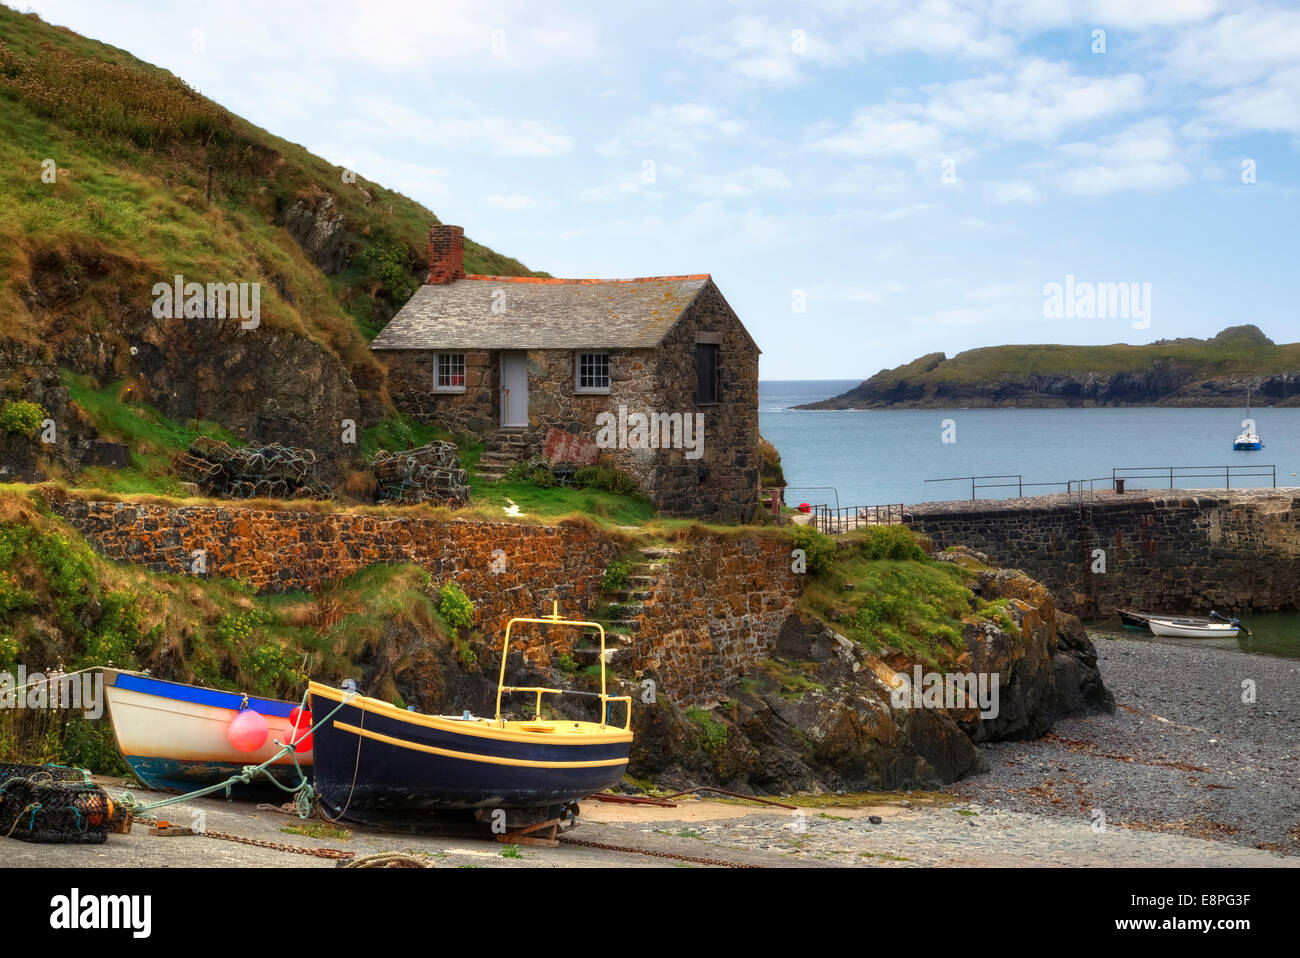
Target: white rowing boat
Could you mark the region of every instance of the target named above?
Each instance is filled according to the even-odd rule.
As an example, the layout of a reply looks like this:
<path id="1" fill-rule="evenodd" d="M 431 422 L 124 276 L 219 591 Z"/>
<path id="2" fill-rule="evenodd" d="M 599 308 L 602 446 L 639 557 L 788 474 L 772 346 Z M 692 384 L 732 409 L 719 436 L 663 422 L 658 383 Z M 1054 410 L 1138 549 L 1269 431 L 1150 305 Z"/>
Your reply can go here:
<path id="1" fill-rule="evenodd" d="M 1152 616 L 1148 618 L 1146 623 L 1151 632 L 1158 636 L 1167 637 L 1196 638 L 1235 638 L 1240 630 L 1239 621 L 1235 618 L 1225 622 L 1215 622 L 1198 619 L 1176 618 L 1160 618 Z"/>

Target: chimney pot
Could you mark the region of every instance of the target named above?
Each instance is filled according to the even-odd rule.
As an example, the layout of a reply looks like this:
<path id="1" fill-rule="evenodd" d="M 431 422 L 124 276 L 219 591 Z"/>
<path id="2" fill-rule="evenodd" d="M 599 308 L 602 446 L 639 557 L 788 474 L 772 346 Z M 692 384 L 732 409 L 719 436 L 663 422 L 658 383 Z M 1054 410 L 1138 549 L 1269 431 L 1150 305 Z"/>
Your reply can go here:
<path id="1" fill-rule="evenodd" d="M 464 227 L 438 224 L 431 227 L 429 234 L 429 261 L 428 284 L 445 284 L 464 277 L 463 255 L 464 245 Z"/>

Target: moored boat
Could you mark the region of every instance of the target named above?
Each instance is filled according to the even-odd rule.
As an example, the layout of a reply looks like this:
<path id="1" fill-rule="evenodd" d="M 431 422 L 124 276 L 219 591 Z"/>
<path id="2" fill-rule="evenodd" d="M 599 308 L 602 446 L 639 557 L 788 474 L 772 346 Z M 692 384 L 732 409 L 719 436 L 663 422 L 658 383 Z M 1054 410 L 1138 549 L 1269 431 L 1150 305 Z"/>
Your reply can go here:
<path id="1" fill-rule="evenodd" d="M 185 792 L 219 783 L 248 767 L 273 759 L 291 733 L 290 714 L 297 704 L 152 678 L 146 674 L 104 667 L 105 698 L 118 746 L 127 764 L 147 787 Z M 241 711 L 249 709 L 259 713 L 267 724 L 266 740 L 260 747 L 250 751 L 237 750 L 229 738 L 230 726 Z M 301 779 L 291 755 L 286 754 L 265 770 L 285 786 L 295 787 Z M 309 776 L 314 754 L 309 750 L 297 752 L 297 765 Z"/>
<path id="2" fill-rule="evenodd" d="M 1233 446 L 1234 451 L 1251 451 L 1262 450 L 1263 445 L 1257 432 L 1255 422 L 1251 416 L 1250 387 L 1248 386 L 1247 392 L 1246 419 L 1242 422 L 1243 431 L 1235 438 Z"/>
<path id="3" fill-rule="evenodd" d="M 1196 618 L 1167 618 L 1151 616 L 1146 624 L 1155 635 L 1164 637 L 1199 638 L 1235 638 L 1240 630 L 1240 622 L 1235 618 L 1224 622 L 1212 621 Z"/>
<path id="4" fill-rule="evenodd" d="M 313 682 L 308 686 L 311 706 L 320 716 L 338 710 L 315 730 L 315 786 L 324 811 L 332 818 L 381 823 L 430 817 L 439 812 L 481 810 L 540 810 L 553 819 L 562 807 L 618 783 L 624 774 L 633 737 L 630 725 L 630 696 L 608 696 L 604 668 L 604 630 L 596 623 L 561 619 L 556 611 L 549 617 L 511 619 L 505 631 L 495 716 L 433 715 L 404 710 L 380 700 Z M 591 693 L 539 687 L 505 686 L 505 661 L 514 629 L 523 624 L 563 625 L 598 628 L 601 642 L 601 693 Z M 542 718 L 542 697 L 548 695 L 582 695 L 598 700 L 600 722 Z M 535 696 L 532 718 L 520 721 L 502 718 L 502 697 L 513 692 Z M 623 724 L 610 722 L 613 704 L 622 702 Z"/>

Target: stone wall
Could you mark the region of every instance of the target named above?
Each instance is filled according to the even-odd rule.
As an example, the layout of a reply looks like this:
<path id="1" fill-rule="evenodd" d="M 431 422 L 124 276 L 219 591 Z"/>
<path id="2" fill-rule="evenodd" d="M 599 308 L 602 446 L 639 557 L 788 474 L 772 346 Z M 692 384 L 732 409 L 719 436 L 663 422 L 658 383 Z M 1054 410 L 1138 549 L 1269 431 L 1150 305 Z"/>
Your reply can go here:
<path id="1" fill-rule="evenodd" d="M 1168 612 L 1204 613 L 1210 609 L 1236 615 L 1252 611 L 1291 611 L 1300 609 L 1300 493 L 1296 490 L 1097 493 L 1095 499 L 1057 495 L 1014 500 L 923 504 L 906 508 L 905 524 L 930 537 L 937 549 L 961 544 L 984 553 L 997 565 L 1019 568 L 1051 588 L 1060 608 L 1085 617 L 1108 617 L 1119 607 Z"/>
<path id="2" fill-rule="evenodd" d="M 182 506 L 92 501 L 70 498 L 53 504 L 55 511 L 105 557 L 166 573 L 191 574 L 192 552 L 205 549 L 206 576 L 243 580 L 262 593 L 310 589 L 377 563 L 415 563 L 429 570 L 439 581 L 456 581 L 477 605 L 477 625 L 490 640 L 500 637 L 510 616 L 549 614 L 554 599 L 567 616 L 591 615 L 602 598 L 602 581 L 610 562 L 629 553 L 624 542 L 583 523 L 549 526 L 346 513 L 295 512 L 228 506 Z M 708 700 L 711 688 L 742 673 L 747 665 L 771 654 L 778 633 L 793 610 L 800 583 L 790 571 L 788 539 L 706 536 L 679 550 L 665 566 L 641 619 L 631 658 L 632 668 L 655 674 L 665 695 L 687 704 Z M 578 630 L 554 630 L 552 646 L 530 629 L 522 646 L 534 660 L 571 649 Z"/>
<path id="3" fill-rule="evenodd" d="M 260 592 L 309 590 L 377 563 L 412 563 L 425 567 L 438 581 L 455 581 L 477 604 L 477 624 L 487 636 L 499 636 L 511 616 L 549 613 L 554 599 L 565 614 L 588 614 L 600 598 L 600 585 L 609 562 L 623 554 L 623 546 L 584 524 L 545 526 L 479 521 L 470 522 L 347 513 L 298 512 L 221 506 L 177 507 L 68 499 L 54 507 L 103 556 L 166 573 L 191 574 L 193 551 L 203 549 L 207 576 L 243 580 Z"/>
<path id="4" fill-rule="evenodd" d="M 705 439 L 702 458 L 687 460 L 681 450 L 642 451 L 639 468 L 648 471 L 650 488 L 656 490 L 656 504 L 668 514 L 696 516 L 721 521 L 750 521 L 756 509 L 759 484 L 758 371 L 759 351 L 715 284 L 708 282 L 657 350 L 655 378 L 659 388 L 652 398 L 659 410 L 700 412 L 703 416 Z M 696 342 L 720 339 L 720 398 L 717 404 L 696 405 Z"/>
<path id="5" fill-rule="evenodd" d="M 790 541 L 758 537 L 736 540 L 711 536 L 678 553 L 667 563 L 653 591 L 650 614 L 643 617 L 634 662 L 636 668 L 655 674 L 679 703 L 710 706 L 717 703 L 717 691 L 740 676 L 755 663 L 773 655 L 781 628 L 792 615 L 801 585 L 800 578 L 790 571 Z"/>

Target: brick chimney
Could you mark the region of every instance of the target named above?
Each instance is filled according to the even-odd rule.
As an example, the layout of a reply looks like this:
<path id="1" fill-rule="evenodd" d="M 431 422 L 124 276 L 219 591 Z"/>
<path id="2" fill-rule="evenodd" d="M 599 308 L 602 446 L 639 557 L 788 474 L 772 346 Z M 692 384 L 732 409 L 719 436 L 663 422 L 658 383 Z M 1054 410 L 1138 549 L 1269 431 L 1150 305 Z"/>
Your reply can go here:
<path id="1" fill-rule="evenodd" d="M 464 277 L 463 255 L 464 247 L 464 231 L 462 226 L 442 225 L 435 225 L 430 228 L 429 237 L 429 261 L 428 284 L 445 284 Z"/>

